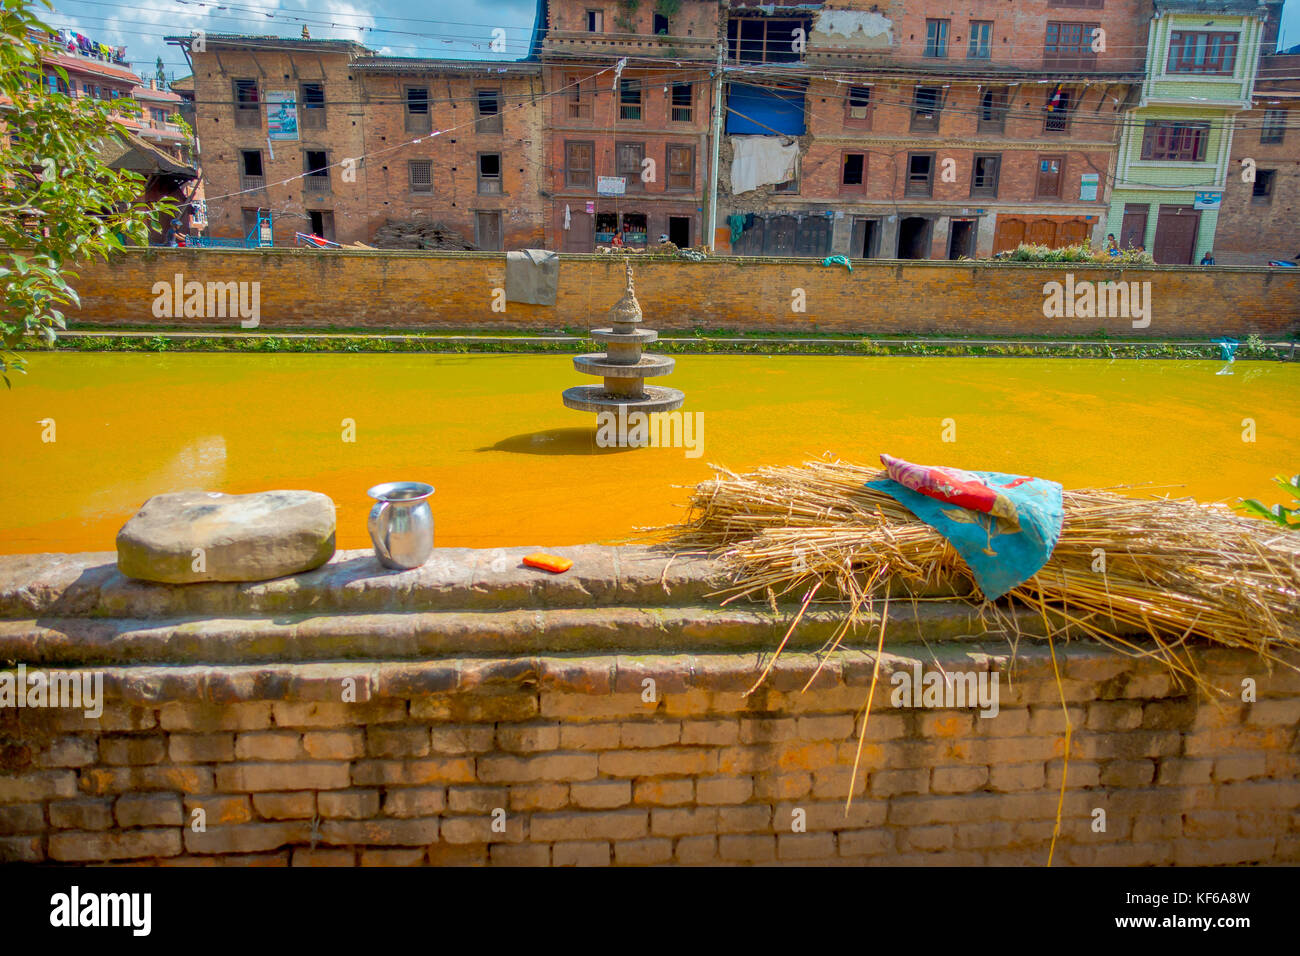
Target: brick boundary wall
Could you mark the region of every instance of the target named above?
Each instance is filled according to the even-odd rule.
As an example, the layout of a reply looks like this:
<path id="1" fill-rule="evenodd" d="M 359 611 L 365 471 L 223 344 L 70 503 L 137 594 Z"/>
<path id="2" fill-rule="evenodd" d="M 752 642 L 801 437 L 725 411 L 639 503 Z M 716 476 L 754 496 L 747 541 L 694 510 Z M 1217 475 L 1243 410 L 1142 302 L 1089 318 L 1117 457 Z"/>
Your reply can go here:
<path id="1" fill-rule="evenodd" d="M 571 548 L 588 575 L 550 589 L 514 565 L 490 588 L 486 568 L 498 551 L 452 555 L 459 579 L 436 567 L 380 577 L 362 552 L 342 552 L 324 570 L 264 584 L 165 586 L 128 582 L 97 555 L 0 557 L 0 657 L 48 670 L 75 669 L 78 659 L 99 660 L 108 702 L 99 719 L 60 709 L 0 709 L 0 861 L 61 864 L 232 865 L 1046 864 L 1065 755 L 1063 691 L 1074 728 L 1056 865 L 1300 863 L 1300 674 L 1266 668 L 1248 652 L 1206 647 L 1194 651 L 1197 668 L 1230 695 L 1219 705 L 1179 686 L 1159 662 L 1123 656 L 1088 640 L 1056 641 L 1059 688 L 1048 643 L 1025 631 L 1013 660 L 1005 636 L 974 632 L 975 609 L 942 601 L 887 640 L 852 811 L 843 812 L 857 749 L 855 732 L 875 664 L 867 649 L 816 654 L 825 633 L 799 635 L 760 690 L 746 697 L 787 608 L 764 622 L 711 635 L 712 608 L 693 605 L 715 582 L 701 562 L 636 559 L 625 549 Z M 986 719 L 970 708 L 893 707 L 891 676 L 916 668 L 997 673 L 1000 712 Z M 612 599 L 643 605 L 656 587 L 693 619 L 677 629 L 637 625 L 618 621 Z M 480 635 L 465 628 L 470 615 L 501 632 L 490 653 L 472 653 Z M 495 604 L 529 605 L 533 624 L 503 626 Z M 259 619 L 230 616 L 232 597 L 246 615 L 272 616 L 283 634 L 251 633 Z M 375 644 L 344 637 L 366 633 L 391 647 L 391 660 L 368 656 Z M 437 617 L 475 593 L 481 609 Z M 393 615 L 376 611 L 376 592 L 393 598 Z M 1256 700 L 1240 702 L 1244 678 L 1255 681 Z M 537 651 L 538 636 L 573 651 Z"/>
<path id="2" fill-rule="evenodd" d="M 1295 270 L 1153 266 L 1122 269 L 1017 263 L 854 261 L 852 271 L 807 259 L 721 258 L 700 262 L 631 259 L 636 263 L 637 292 L 650 326 L 665 330 L 719 329 L 739 331 L 1044 335 L 1108 333 L 1143 337 L 1281 335 L 1300 327 L 1300 277 Z M 624 285 L 623 258 L 562 254 L 557 301 L 554 307 L 506 303 L 505 311 L 493 311 L 494 291 L 506 286 L 503 254 L 340 251 L 132 249 L 108 262 L 81 263 L 75 283 L 83 304 L 68 317 L 83 326 L 147 323 L 234 326 L 232 318 L 155 318 L 153 286 L 182 274 L 186 282 L 260 282 L 260 330 L 354 326 L 358 328 L 532 330 L 599 327 Z M 1150 282 L 1151 325 L 1135 330 L 1131 318 L 1045 318 L 1043 285 L 1064 280 L 1068 272 L 1079 281 Z M 796 289 L 803 289 L 806 312 L 792 312 Z"/>

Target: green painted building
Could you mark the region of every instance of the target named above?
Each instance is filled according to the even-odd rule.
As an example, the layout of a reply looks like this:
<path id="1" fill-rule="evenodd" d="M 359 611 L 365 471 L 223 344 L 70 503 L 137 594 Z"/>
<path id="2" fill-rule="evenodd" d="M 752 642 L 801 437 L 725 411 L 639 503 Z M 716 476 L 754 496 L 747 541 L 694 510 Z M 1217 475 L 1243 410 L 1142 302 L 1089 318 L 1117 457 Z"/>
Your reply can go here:
<path id="1" fill-rule="evenodd" d="M 1107 229 L 1125 247 L 1143 247 L 1162 263 L 1196 263 L 1212 247 L 1228 168 L 1235 113 L 1249 109 L 1268 9 L 1254 0 L 1156 0 L 1148 37 L 1146 73 L 1137 107 L 1128 112 L 1115 162 Z"/>

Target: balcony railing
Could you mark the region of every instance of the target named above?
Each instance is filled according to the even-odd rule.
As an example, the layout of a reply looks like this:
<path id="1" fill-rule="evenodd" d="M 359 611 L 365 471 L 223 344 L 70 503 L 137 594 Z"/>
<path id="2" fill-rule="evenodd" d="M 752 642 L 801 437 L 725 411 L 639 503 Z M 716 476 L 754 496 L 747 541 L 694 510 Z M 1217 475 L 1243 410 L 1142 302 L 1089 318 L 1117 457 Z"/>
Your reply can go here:
<path id="1" fill-rule="evenodd" d="M 317 195 L 327 194 L 331 192 L 330 180 L 327 173 L 309 173 L 304 179 L 304 190 L 309 193 Z"/>
<path id="2" fill-rule="evenodd" d="M 245 190 L 256 189 L 265 189 L 265 175 L 259 175 L 255 176 L 249 175 L 243 175 L 241 178 L 241 189 Z"/>

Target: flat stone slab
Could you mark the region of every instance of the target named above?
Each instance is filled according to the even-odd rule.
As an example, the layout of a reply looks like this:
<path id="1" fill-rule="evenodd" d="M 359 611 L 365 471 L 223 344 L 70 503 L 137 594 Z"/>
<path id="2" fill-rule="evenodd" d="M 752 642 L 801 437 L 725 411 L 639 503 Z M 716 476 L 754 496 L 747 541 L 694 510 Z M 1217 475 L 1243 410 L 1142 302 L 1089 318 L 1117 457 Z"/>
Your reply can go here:
<path id="1" fill-rule="evenodd" d="M 650 385 L 644 386 L 644 398 L 612 395 L 603 385 L 594 385 L 571 386 L 562 393 L 563 404 L 568 408 L 580 411 L 617 413 L 619 406 L 626 406 L 629 412 L 636 411 L 648 414 L 677 410 L 683 405 L 685 396 L 681 390 L 667 387 Z"/>
<path id="2" fill-rule="evenodd" d="M 182 492 L 153 496 L 124 526 L 117 536 L 117 562 L 120 572 L 129 577 L 158 583 L 233 582 L 263 581 L 310 570 L 327 562 L 335 552 L 335 508 L 329 496 L 312 491 L 282 490 L 240 495 L 206 492 Z"/>

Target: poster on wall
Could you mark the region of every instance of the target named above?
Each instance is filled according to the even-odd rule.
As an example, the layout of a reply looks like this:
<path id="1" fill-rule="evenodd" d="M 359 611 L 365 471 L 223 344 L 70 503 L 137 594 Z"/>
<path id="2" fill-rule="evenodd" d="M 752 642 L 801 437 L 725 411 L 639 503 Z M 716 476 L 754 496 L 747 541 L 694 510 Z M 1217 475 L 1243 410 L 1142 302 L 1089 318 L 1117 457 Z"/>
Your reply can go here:
<path id="1" fill-rule="evenodd" d="M 599 176 L 597 180 L 597 194 L 603 196 L 622 196 L 626 194 L 626 177 Z"/>
<path id="2" fill-rule="evenodd" d="M 1081 176 L 1079 201 L 1096 201 L 1097 195 L 1099 180 L 1099 174 L 1093 173 L 1086 173 Z"/>
<path id="3" fill-rule="evenodd" d="M 268 121 L 268 139 L 273 140 L 295 140 L 299 139 L 298 130 L 296 100 L 296 93 L 289 91 L 270 91 L 268 95 L 267 107 Z"/>
<path id="4" fill-rule="evenodd" d="M 1194 196 L 1194 209 L 1216 209 L 1220 208 L 1223 193 L 1216 191 L 1197 191 Z"/>

